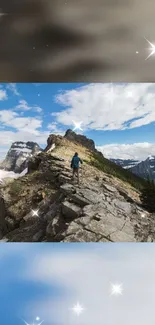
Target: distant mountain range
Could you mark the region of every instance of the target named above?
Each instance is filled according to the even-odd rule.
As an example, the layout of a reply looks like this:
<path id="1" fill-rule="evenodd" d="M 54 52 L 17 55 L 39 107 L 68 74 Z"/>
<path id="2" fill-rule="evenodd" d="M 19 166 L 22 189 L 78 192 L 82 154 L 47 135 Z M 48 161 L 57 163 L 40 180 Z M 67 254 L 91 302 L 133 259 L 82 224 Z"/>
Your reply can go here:
<path id="1" fill-rule="evenodd" d="M 115 159 L 110 159 L 111 161 L 124 168 L 127 169 L 135 167 L 136 165 L 140 163 L 141 162 L 137 160 L 133 160 L 127 159 L 129 160 Z"/>
<path id="2" fill-rule="evenodd" d="M 15 173 L 22 173 L 23 171 L 27 166 L 28 161 L 31 157 L 40 152 L 42 152 L 42 150 L 37 143 L 33 142 L 23 142 L 20 141 L 12 143 L 12 144 L 5 158 L 0 164 L 0 169 L 2 169 L 6 171 L 12 171 Z"/>
<path id="3" fill-rule="evenodd" d="M 155 180 L 155 156 L 151 156 L 151 154 L 146 160 L 142 161 L 132 160 L 114 159 L 109 159 L 113 162 L 125 169 L 127 169 L 129 170 L 136 175 L 142 178 L 143 178 L 147 179 L 148 175 L 150 179 Z"/>

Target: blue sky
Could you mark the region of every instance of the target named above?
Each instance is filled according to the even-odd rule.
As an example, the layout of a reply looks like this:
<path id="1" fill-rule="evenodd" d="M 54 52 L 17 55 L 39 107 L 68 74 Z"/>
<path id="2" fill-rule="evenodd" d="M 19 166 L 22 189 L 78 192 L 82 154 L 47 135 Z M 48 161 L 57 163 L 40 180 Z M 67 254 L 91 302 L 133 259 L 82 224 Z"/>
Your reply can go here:
<path id="1" fill-rule="evenodd" d="M 154 135 L 155 119 L 155 84 L 130 84 L 111 83 L 107 84 L 101 83 L 92 84 L 68 83 L 48 83 L 42 84 L 28 83 L 8 84 L 4 83 L 0 85 L 0 160 L 4 157 L 12 142 L 20 140 L 23 141 L 35 141 L 44 148 L 49 134 L 54 133 L 63 135 L 68 128 L 74 129 L 75 125 L 74 122 L 81 123 L 82 131 L 77 129 L 76 132 L 81 133 L 94 140 L 96 145 L 103 153 L 107 157 L 130 159 L 137 159 L 141 160 L 147 158 L 150 154 L 155 155 Z"/>
<path id="2" fill-rule="evenodd" d="M 0 302 L 0 307 L 1 323 L 9 325 L 22 325 L 24 320 L 31 325 L 34 323 L 36 325 L 43 319 L 45 325 L 67 325 L 81 325 L 108 324 L 114 325 L 118 323 L 121 325 L 127 325 L 140 323 L 142 325 L 149 324 L 154 325 L 154 320 L 155 262 L 154 245 L 150 244 L 134 244 L 121 243 L 113 245 L 106 243 L 90 244 L 74 244 L 68 243 L 50 244 L 11 244 L 1 243 L 0 248 L 0 275 L 1 279 Z M 83 312 L 78 316 L 74 313 L 72 309 L 78 302 L 84 308 Z M 115 285 L 121 288 L 121 294 L 113 295 L 112 291 Z M 40 317 L 40 321 L 36 321 L 36 317 Z"/>

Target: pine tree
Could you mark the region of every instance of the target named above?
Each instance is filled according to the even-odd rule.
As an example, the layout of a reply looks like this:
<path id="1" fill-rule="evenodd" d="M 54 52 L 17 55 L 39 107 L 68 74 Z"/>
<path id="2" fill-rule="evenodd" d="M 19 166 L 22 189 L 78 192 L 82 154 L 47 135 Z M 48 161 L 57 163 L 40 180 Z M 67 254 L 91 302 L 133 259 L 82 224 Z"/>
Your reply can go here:
<path id="1" fill-rule="evenodd" d="M 146 183 L 146 184 L 143 188 L 141 192 L 141 194 L 140 198 L 144 207 L 147 210 L 152 213 L 155 212 L 155 185 L 154 181 L 149 179 L 149 176 Z"/>

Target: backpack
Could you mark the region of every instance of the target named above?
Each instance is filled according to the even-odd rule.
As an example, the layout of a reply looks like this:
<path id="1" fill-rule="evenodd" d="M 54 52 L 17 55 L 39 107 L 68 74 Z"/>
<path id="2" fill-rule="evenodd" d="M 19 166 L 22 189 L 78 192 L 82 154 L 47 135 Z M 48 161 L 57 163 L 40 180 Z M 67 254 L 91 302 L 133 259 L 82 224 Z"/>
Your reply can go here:
<path id="1" fill-rule="evenodd" d="M 74 156 L 72 159 L 71 167 L 74 168 L 79 168 L 79 164 L 80 160 L 78 156 Z"/>

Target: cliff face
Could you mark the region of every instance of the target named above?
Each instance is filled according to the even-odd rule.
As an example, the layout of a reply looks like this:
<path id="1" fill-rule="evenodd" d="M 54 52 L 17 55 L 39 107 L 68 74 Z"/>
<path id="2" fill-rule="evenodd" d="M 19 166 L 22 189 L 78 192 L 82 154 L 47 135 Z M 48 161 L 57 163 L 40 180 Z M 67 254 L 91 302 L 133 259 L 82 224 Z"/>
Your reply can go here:
<path id="1" fill-rule="evenodd" d="M 12 171 L 16 173 L 21 173 L 27 166 L 27 165 L 29 158 L 36 154 L 40 151 L 41 152 L 42 150 L 37 143 L 31 142 L 23 143 L 25 142 L 14 142 L 11 146 L 4 160 L 0 165 L 1 170 L 2 169 L 4 169 L 7 171 Z"/>
<path id="2" fill-rule="evenodd" d="M 62 137 L 53 135 L 49 136 L 46 149 L 42 152 L 30 159 L 28 165 L 28 174 L 23 177 L 16 179 L 5 187 L 1 186 L 1 196 L 3 199 L 0 203 L 0 211 L 1 229 L 0 236 L 2 241 L 21 242 L 21 241 L 34 242 L 44 241 L 63 242 L 116 242 L 155 241 L 155 218 L 144 209 L 141 204 L 139 194 L 139 190 L 130 184 L 132 179 L 136 179 L 140 187 L 142 181 L 135 176 L 112 163 L 99 154 L 98 155 L 91 142 L 91 149 L 88 149 L 89 143 L 82 136 L 78 137 L 73 133 L 69 132 L 72 136 L 72 141 L 66 136 Z M 80 172 L 80 184 L 78 185 L 76 179 L 72 181 L 72 171 L 70 168 L 70 161 L 76 150 L 79 154 L 80 158 L 84 161 Z M 121 174 L 123 170 L 123 175 L 121 180 Z M 99 165 L 96 164 L 98 159 Z M 115 166 L 118 168 L 114 171 Z"/>

